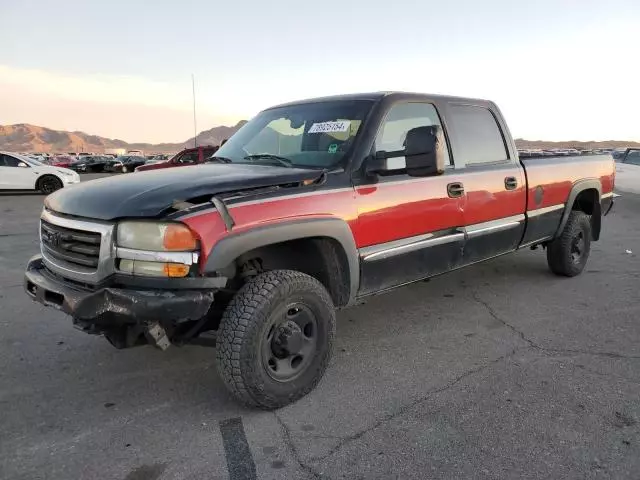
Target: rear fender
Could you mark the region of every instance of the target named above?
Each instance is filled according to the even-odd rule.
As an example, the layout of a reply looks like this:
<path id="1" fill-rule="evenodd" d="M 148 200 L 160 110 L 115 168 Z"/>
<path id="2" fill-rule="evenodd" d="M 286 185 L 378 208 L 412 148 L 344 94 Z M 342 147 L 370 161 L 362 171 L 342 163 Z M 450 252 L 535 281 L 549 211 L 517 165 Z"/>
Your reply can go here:
<path id="1" fill-rule="evenodd" d="M 354 303 L 360 280 L 359 257 L 351 229 L 345 221 L 337 218 L 323 218 L 319 219 L 304 219 L 280 223 L 256 228 L 234 234 L 233 232 L 215 244 L 208 255 L 204 271 L 211 272 L 223 270 L 243 254 L 257 248 L 293 240 L 318 237 L 330 238 L 338 242 L 344 250 L 348 262 L 350 286 L 349 299 L 348 305 Z"/>
<path id="2" fill-rule="evenodd" d="M 574 204 L 580 193 L 590 189 L 594 189 L 598 192 L 597 199 L 594 205 L 591 217 L 592 231 L 592 236 L 593 240 L 598 240 L 600 235 L 601 225 L 601 201 L 602 189 L 601 182 L 597 179 L 585 179 L 577 182 L 573 185 L 566 202 L 564 211 L 558 228 L 554 236 L 554 238 L 558 237 L 564 229 L 568 220 L 570 214 L 573 209 Z"/>

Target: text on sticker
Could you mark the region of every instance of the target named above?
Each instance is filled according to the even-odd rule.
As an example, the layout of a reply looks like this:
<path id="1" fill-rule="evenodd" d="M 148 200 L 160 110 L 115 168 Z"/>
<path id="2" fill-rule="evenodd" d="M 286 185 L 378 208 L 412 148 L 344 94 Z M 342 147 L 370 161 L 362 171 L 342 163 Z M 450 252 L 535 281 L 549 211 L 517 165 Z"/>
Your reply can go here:
<path id="1" fill-rule="evenodd" d="M 347 120 L 341 121 L 330 121 L 318 123 L 314 123 L 311 127 L 308 133 L 324 133 L 345 132 L 349 131 L 351 122 Z"/>

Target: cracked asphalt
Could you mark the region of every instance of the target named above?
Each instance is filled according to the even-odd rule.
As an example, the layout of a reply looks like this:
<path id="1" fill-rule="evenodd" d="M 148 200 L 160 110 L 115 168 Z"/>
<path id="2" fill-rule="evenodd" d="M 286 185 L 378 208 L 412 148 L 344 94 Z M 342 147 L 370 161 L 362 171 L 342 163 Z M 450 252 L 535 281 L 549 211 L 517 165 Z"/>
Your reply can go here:
<path id="1" fill-rule="evenodd" d="M 27 259 L 38 251 L 36 231 L 42 196 L 0 194 L 0 479 L 122 479 L 126 480 L 187 479 L 449 479 L 453 478 L 526 479 L 640 479 L 640 196 L 624 193 L 605 222 L 603 240 L 594 244 L 586 272 L 571 280 L 549 274 L 543 251 L 523 251 L 389 293 L 339 313 L 336 351 L 328 373 L 315 391 L 297 403 L 274 413 L 250 410 L 237 406 L 223 389 L 214 367 L 215 350 L 204 347 L 172 348 L 163 353 L 148 347 L 119 351 L 100 338 L 77 332 L 63 314 L 31 302 L 22 291 L 22 275 Z"/>

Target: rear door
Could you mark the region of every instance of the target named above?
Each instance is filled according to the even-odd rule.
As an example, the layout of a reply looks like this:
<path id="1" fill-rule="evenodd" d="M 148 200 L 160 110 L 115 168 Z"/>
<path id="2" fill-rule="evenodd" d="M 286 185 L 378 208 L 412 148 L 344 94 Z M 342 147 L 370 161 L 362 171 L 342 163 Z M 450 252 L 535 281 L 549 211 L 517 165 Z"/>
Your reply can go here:
<path id="1" fill-rule="evenodd" d="M 362 179 L 355 186 L 358 215 L 354 234 L 361 258 L 361 282 L 360 295 L 370 294 L 444 272 L 460 266 L 464 235 L 460 230 L 464 225 L 462 210 L 464 199 L 461 194 L 449 192 L 449 187 L 460 183 L 462 177 L 449 162 L 444 174 L 430 177 L 409 177 L 403 169 L 406 164 L 405 157 L 389 159 L 400 171 L 396 174 L 385 176 L 372 176 Z M 375 141 L 374 151 L 395 151 L 404 149 L 404 140 L 409 129 L 423 126 L 442 125 L 435 104 L 411 101 L 395 103 L 389 108 Z M 450 159 L 447 146 L 445 158 Z"/>
<path id="2" fill-rule="evenodd" d="M 469 264 L 515 250 L 521 241 L 525 227 L 526 191 L 526 179 L 514 149 L 507 143 L 508 133 L 506 127 L 500 120 L 500 113 L 491 105 L 455 104 L 449 104 L 447 120 L 453 140 L 453 150 L 457 168 L 463 175 L 464 202 L 463 206 L 466 240 L 463 255 L 463 264 Z"/>
<path id="3" fill-rule="evenodd" d="M 6 154 L 0 154 L 0 189 L 34 189 L 36 178 L 32 168 L 17 158 Z M 18 166 L 22 164 L 28 166 Z"/>

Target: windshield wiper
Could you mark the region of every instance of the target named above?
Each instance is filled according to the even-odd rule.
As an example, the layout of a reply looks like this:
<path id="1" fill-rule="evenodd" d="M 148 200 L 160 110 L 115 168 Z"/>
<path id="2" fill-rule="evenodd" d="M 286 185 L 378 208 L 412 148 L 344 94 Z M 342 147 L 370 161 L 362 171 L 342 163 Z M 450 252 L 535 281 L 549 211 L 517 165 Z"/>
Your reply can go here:
<path id="1" fill-rule="evenodd" d="M 293 162 L 287 158 L 281 156 L 270 154 L 255 154 L 244 157 L 244 160 L 249 160 L 253 162 L 261 160 L 265 160 L 279 163 L 280 165 L 288 167 L 293 167 Z"/>
<path id="2" fill-rule="evenodd" d="M 218 156 L 212 156 L 206 159 L 206 163 L 223 163 L 227 164 L 233 162 L 230 158 Z"/>

